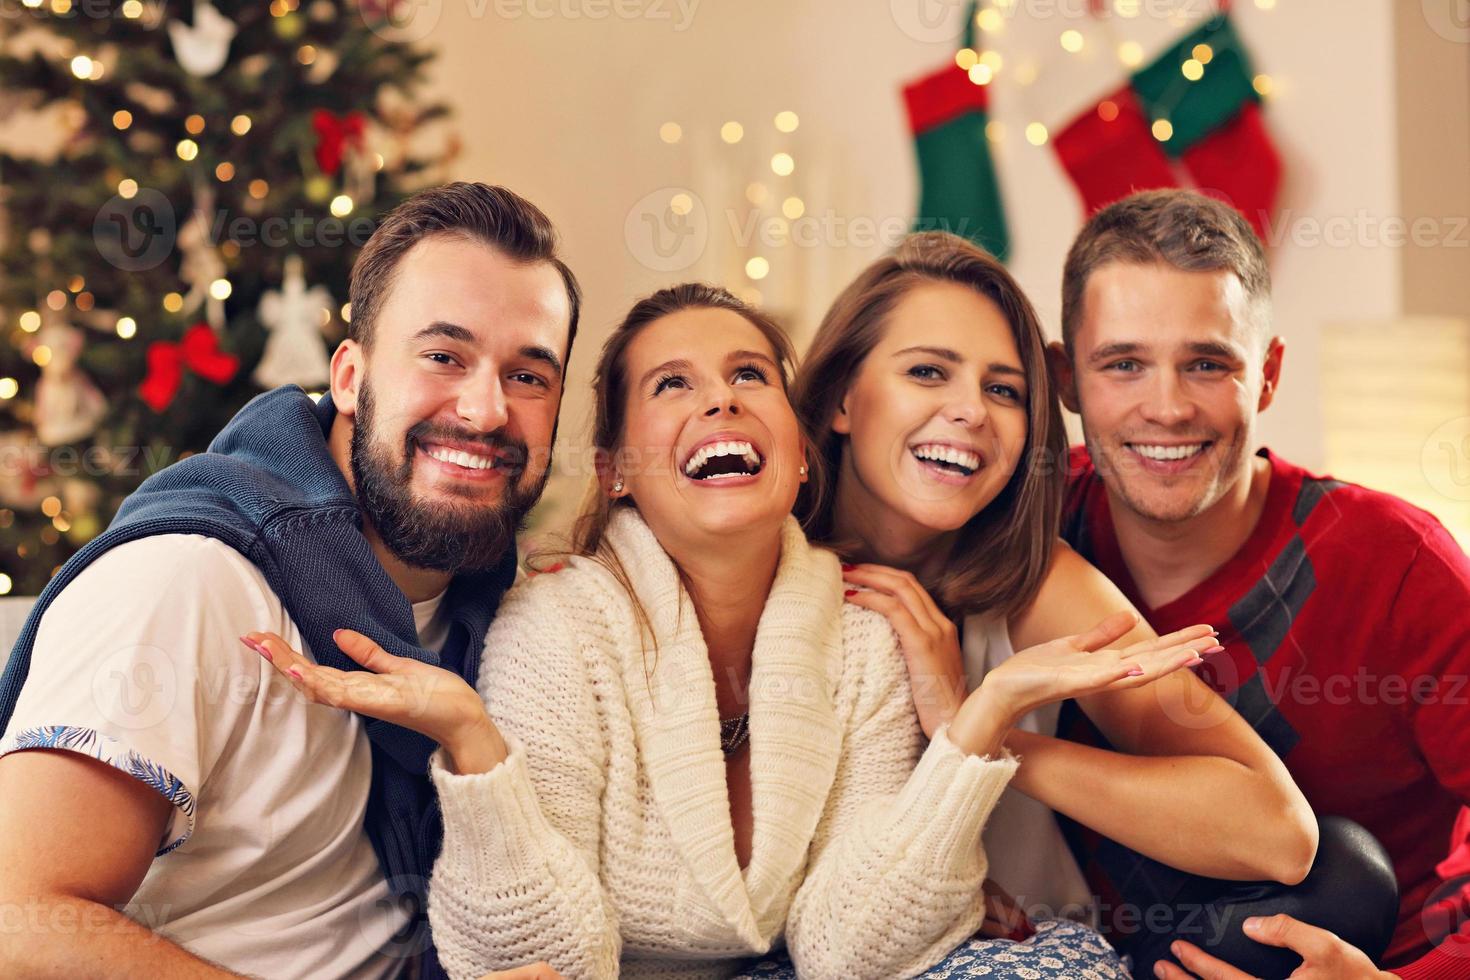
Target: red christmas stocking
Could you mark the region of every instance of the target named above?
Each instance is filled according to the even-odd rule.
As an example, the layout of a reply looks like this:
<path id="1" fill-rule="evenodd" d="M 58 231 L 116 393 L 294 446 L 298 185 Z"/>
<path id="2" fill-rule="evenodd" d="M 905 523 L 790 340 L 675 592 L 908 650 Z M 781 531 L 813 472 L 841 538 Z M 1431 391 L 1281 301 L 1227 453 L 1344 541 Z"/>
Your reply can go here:
<path id="1" fill-rule="evenodd" d="M 1124 86 L 1072 122 L 1053 139 L 1055 150 L 1081 196 L 1088 215 L 1138 190 L 1178 186 L 1179 182 L 1170 162 L 1151 133 L 1150 126 L 1129 86 Z"/>
<path id="2" fill-rule="evenodd" d="M 1182 160 L 1200 191 L 1230 203 L 1249 220 L 1262 240 L 1266 242 L 1282 174 L 1282 162 L 1264 125 L 1259 105 L 1247 101 L 1235 118 L 1184 152 Z"/>

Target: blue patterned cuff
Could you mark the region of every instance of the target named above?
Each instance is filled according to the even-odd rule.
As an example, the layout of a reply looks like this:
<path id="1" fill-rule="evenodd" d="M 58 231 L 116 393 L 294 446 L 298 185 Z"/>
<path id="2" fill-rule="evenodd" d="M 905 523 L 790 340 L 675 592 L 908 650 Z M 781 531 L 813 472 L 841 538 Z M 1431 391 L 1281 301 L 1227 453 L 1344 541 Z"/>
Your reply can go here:
<path id="1" fill-rule="evenodd" d="M 167 843 L 156 852 L 155 857 L 165 855 L 183 844 L 193 834 L 196 802 L 190 790 L 171 772 L 110 736 L 87 727 L 62 725 L 30 727 L 19 730 L 0 744 L 0 756 L 16 751 L 42 749 L 69 751 L 98 760 L 136 779 L 160 794 L 177 810 L 170 824 Z"/>

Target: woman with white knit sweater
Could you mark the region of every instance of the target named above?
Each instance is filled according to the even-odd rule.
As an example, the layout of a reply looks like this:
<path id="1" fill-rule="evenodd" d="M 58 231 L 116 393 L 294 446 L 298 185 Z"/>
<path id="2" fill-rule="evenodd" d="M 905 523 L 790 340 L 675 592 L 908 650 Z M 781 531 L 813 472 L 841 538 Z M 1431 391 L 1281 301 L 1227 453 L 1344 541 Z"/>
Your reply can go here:
<path id="1" fill-rule="evenodd" d="M 271 635 L 252 634 L 307 697 L 414 728 L 440 743 L 431 768 L 444 814 L 445 840 L 430 887 L 430 918 L 440 959 L 456 979 L 543 959 L 568 977 L 727 977 L 783 940 L 803 978 L 892 977 L 919 975 L 972 935 L 985 917 L 984 823 L 1019 764 L 1000 744 L 1014 717 L 1061 698 L 1146 684 L 1185 665 L 1215 642 L 1207 625 L 1118 651 L 1101 649 L 1132 627 L 1132 617 L 1110 617 L 1088 633 L 1022 651 L 992 673 L 925 745 L 895 636 L 883 616 L 847 603 L 837 557 L 808 543 L 789 511 L 813 461 L 786 392 L 792 357 L 788 340 L 768 318 L 714 287 L 682 285 L 637 304 L 605 347 L 597 370 L 594 445 L 599 480 L 564 566 L 530 577 L 508 593 L 488 637 L 478 694 L 452 673 L 390 656 L 360 635 L 343 630 L 337 642 L 368 670 L 345 675 L 314 664 Z M 1119 976 L 1117 960 L 1100 938 L 1090 953 L 1067 949 L 1069 972 Z"/>

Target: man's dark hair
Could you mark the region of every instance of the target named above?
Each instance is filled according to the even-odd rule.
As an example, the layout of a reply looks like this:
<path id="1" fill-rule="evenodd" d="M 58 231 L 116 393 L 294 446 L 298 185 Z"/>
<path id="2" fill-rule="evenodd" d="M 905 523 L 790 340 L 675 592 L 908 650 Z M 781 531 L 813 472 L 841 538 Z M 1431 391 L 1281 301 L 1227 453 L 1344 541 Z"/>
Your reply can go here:
<path id="1" fill-rule="evenodd" d="M 556 231 L 547 216 L 533 204 L 506 188 L 462 180 L 426 190 L 396 206 L 382 221 L 358 255 L 351 276 L 349 337 L 367 349 L 372 345 L 374 323 L 391 288 L 398 264 L 403 255 L 426 236 L 437 234 L 457 235 L 481 241 L 514 260 L 527 263 L 548 262 L 556 268 L 565 282 L 570 308 L 568 354 L 575 338 L 581 306 L 581 291 L 575 277 L 558 255 Z"/>

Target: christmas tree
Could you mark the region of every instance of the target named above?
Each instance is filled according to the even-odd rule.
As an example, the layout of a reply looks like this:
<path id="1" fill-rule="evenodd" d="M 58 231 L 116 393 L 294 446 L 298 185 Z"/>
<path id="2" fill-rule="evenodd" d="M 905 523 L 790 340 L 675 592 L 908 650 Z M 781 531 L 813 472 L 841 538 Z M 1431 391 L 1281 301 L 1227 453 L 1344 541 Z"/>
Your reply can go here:
<path id="1" fill-rule="evenodd" d="M 38 146 L 54 131 L 54 153 L 21 152 L 10 138 L 0 160 L 0 593 L 37 594 L 61 562 L 104 528 L 124 496 L 155 470 L 202 449 L 238 408 L 261 390 L 285 383 L 324 389 L 328 352 L 345 331 L 350 265 L 380 216 L 422 185 L 442 180 L 455 147 L 422 128 L 447 116 L 447 107 L 417 99 L 432 52 L 408 39 L 397 0 L 227 0 L 202 0 L 187 10 L 139 0 L 25 0 L 0 33 L 0 128 Z"/>

